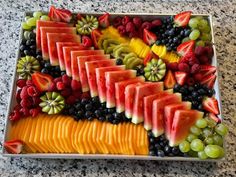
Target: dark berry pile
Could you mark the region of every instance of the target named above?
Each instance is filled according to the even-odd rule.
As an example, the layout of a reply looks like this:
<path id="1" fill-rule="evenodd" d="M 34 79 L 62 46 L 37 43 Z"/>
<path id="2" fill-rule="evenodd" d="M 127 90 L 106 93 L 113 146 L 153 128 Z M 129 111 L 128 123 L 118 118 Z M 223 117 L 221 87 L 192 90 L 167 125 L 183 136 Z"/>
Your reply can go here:
<path id="1" fill-rule="evenodd" d="M 86 119 L 90 121 L 96 118 L 100 121 L 107 121 L 113 124 L 117 124 L 126 121 L 126 122 L 131 121 L 125 117 L 124 113 L 117 113 L 115 108 L 106 108 L 106 103 L 103 103 L 101 104 L 98 97 L 94 97 L 92 98 L 84 98 L 78 101 L 73 105 L 66 105 L 65 110 L 64 108 L 63 114 L 73 116 L 75 120 L 79 120 Z"/>
<path id="2" fill-rule="evenodd" d="M 198 111 L 203 111 L 202 103 L 204 96 L 212 97 L 215 93 L 214 89 L 210 89 L 204 85 L 202 85 L 198 83 L 197 83 L 192 86 L 185 85 L 181 86 L 182 85 L 176 84 L 174 87 L 174 92 L 178 92 L 182 94 L 182 100 L 184 101 L 188 101 L 192 102 L 192 108 L 195 109 L 200 110 Z"/>
<path id="3" fill-rule="evenodd" d="M 36 34 L 32 31 L 28 33 L 27 40 L 26 38 L 22 39 L 20 47 L 20 56 L 23 57 L 27 55 L 36 57 Z"/>
<path id="4" fill-rule="evenodd" d="M 144 76 L 145 72 L 144 71 L 144 65 L 139 65 L 135 67 L 135 69 L 137 72 L 137 76 Z"/>
<path id="5" fill-rule="evenodd" d="M 156 42 L 157 45 L 164 45 L 166 46 L 168 51 L 176 50 L 178 45 L 180 45 L 182 41 L 185 37 L 188 37 L 192 30 L 187 27 L 186 28 L 180 27 L 174 27 L 173 18 L 174 17 L 169 17 L 167 18 L 162 20 L 162 25 L 157 27 L 153 30 L 151 31 L 155 32 L 158 37 L 158 39 Z"/>
<path id="6" fill-rule="evenodd" d="M 175 156 L 184 156 L 184 154 L 180 151 L 178 147 L 170 147 L 169 144 L 168 140 L 166 139 L 164 135 L 162 135 L 156 138 L 154 137 L 152 132 L 150 131 L 148 132 L 149 144 L 149 155 L 153 156 L 157 156 L 161 157 L 168 156 L 170 157 Z"/>

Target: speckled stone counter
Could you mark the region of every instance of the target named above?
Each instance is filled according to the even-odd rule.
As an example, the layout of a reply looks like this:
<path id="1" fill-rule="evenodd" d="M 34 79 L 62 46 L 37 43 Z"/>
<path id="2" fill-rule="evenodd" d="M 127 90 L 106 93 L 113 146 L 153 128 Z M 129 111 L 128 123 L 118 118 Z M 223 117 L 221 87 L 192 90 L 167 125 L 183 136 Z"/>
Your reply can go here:
<path id="1" fill-rule="evenodd" d="M 89 12 L 129 12 L 168 13 L 175 13 L 185 10 L 191 10 L 195 13 L 209 13 L 213 15 L 214 19 L 214 31 L 219 67 L 219 78 L 222 97 L 223 115 L 225 122 L 229 128 L 230 132 L 226 139 L 227 156 L 225 161 L 217 163 L 199 162 L 174 162 L 123 160 L 54 160 L 38 159 L 4 158 L 0 156 L 0 176 L 74 176 L 100 176 L 104 177 L 119 176 L 136 176 L 141 177 L 150 176 L 205 176 L 236 176 L 236 94 L 236 74 L 235 70 L 236 66 L 236 25 L 236 4 L 235 0 L 189 0 L 184 3 L 180 0 L 164 1 L 156 0 L 132 1 L 118 1 L 113 0 L 107 1 L 96 0 L 92 1 L 87 0 L 79 1 L 67 0 L 54 2 L 50 0 L 0 0 L 0 116 L 0 142 L 2 142 L 3 136 L 5 116 L 13 72 L 15 56 L 18 45 L 18 35 L 20 27 L 20 22 L 25 11 L 43 10 L 47 11 L 50 5 L 54 4 L 58 7 L 63 7 L 74 11 Z"/>

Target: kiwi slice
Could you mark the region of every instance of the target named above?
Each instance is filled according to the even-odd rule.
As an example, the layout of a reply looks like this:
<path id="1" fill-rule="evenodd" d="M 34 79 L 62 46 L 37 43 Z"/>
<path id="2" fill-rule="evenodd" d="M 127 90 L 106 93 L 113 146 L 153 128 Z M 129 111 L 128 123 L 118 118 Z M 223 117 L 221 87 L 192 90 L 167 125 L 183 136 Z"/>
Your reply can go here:
<path id="1" fill-rule="evenodd" d="M 159 81 L 165 76 L 166 70 L 166 65 L 163 61 L 162 59 L 152 59 L 151 61 L 147 63 L 146 67 L 144 69 L 145 75 L 144 73 L 145 78 L 149 81 Z"/>
<path id="2" fill-rule="evenodd" d="M 79 34 L 84 35 L 90 35 L 92 31 L 93 30 L 98 28 L 99 24 L 99 23 L 96 17 L 92 15 L 86 15 L 86 17 L 82 17 L 81 19 L 77 21 L 76 27 Z"/>

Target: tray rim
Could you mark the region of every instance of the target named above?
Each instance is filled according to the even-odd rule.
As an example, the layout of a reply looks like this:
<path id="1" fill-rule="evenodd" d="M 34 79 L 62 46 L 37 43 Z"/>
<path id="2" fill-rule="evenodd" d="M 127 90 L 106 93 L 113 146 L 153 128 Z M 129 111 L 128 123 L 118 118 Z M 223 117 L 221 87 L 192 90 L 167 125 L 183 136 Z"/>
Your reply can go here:
<path id="1" fill-rule="evenodd" d="M 159 157 L 139 155 L 123 155 L 101 154 L 75 154 L 69 153 L 71 154 L 65 153 L 38 153 L 16 154 L 10 154 L 6 152 L 4 148 L 2 148 L 1 155 L 4 157 L 8 157 L 12 158 L 17 157 L 26 158 L 59 159 L 116 159 L 123 160 L 121 159 L 139 160 L 174 161 L 185 161 L 212 162 L 225 161 L 225 157 L 220 159 L 212 159 L 202 160 L 197 158 L 191 157 Z M 18 39 L 19 39 L 18 44 L 18 48 L 16 52 L 16 58 L 14 64 L 13 78 L 11 82 L 11 88 L 9 96 L 8 101 L 7 111 L 5 117 L 5 124 L 4 129 L 3 144 L 6 140 L 9 132 L 10 122 L 8 118 L 13 107 L 13 101 L 14 103 L 13 97 L 16 90 L 16 85 L 17 73 L 16 71 L 17 67 L 17 63 L 20 53 L 19 47 L 23 36 L 23 30 L 20 26 L 20 31 Z M 217 60 L 216 49 L 214 44 L 213 49 L 214 53 L 212 66 L 216 66 L 216 79 L 214 87 L 216 93 L 215 97 L 217 98 L 219 104 L 220 114 L 219 116 L 221 120 L 223 120 L 222 115 L 222 105 L 219 81 L 219 73 Z M 122 16 L 126 15 L 137 16 L 158 16 L 164 17 L 172 15 L 176 15 L 172 13 L 165 14 L 155 13 L 124 13 L 120 12 L 118 13 L 109 13 L 111 17 L 116 16 Z M 192 16 L 203 16 L 208 18 L 211 29 L 211 35 L 213 45 L 215 42 L 214 37 L 213 18 L 211 14 L 192 14 Z M 104 14 L 103 12 L 77 12 L 81 14 L 86 14 L 98 16 Z M 25 11 L 23 17 L 33 14 L 33 11 Z M 224 153 L 227 153 L 226 148 Z M 43 13 L 49 13 L 44 11 L 43 11 Z M 77 14 L 76 12 L 72 14 Z"/>

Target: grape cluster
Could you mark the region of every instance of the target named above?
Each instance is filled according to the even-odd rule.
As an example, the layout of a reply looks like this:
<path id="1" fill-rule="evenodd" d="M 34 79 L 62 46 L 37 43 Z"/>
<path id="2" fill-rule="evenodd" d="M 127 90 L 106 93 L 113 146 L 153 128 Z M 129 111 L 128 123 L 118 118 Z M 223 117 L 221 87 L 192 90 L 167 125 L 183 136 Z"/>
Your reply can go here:
<path id="1" fill-rule="evenodd" d="M 27 55 L 29 56 L 33 56 L 36 57 L 36 35 L 34 31 L 25 31 L 24 33 L 24 37 L 21 42 L 20 49 L 20 53 L 21 57 L 23 57 Z"/>

